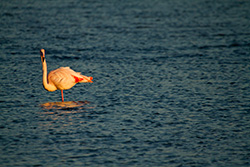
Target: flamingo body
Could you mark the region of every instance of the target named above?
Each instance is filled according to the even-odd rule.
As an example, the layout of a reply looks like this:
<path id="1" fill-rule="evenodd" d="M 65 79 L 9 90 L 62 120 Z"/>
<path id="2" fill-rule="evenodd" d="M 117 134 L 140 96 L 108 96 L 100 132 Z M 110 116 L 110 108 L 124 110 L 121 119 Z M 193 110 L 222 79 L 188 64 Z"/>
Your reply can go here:
<path id="1" fill-rule="evenodd" d="M 60 90 L 66 90 L 72 88 L 76 83 L 83 82 L 92 82 L 91 79 L 91 77 L 87 77 L 82 75 L 79 73 L 74 71 L 68 67 L 63 67 L 59 68 L 50 72 L 48 75 L 48 81 L 55 85 L 56 88 Z"/>
<path id="2" fill-rule="evenodd" d="M 63 90 L 66 90 L 71 88 L 77 83 L 84 83 L 88 82 L 93 83 L 92 79 L 94 79 L 92 77 L 88 77 L 83 75 L 79 72 L 76 72 L 71 69 L 69 68 L 71 67 L 61 67 L 57 69 L 52 71 L 47 75 L 47 66 L 45 58 L 45 50 L 43 49 L 40 51 L 43 68 L 43 85 L 46 90 L 49 91 L 61 90 L 62 97 L 62 101 L 64 101 L 63 94 Z"/>

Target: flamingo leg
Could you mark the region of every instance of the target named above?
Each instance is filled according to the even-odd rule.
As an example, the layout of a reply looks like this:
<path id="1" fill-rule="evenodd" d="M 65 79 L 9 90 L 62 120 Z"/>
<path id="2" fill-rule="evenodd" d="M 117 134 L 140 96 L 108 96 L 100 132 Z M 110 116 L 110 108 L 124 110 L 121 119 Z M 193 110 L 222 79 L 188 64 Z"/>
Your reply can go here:
<path id="1" fill-rule="evenodd" d="M 62 102 L 64 102 L 63 91 L 64 90 L 61 90 Z"/>

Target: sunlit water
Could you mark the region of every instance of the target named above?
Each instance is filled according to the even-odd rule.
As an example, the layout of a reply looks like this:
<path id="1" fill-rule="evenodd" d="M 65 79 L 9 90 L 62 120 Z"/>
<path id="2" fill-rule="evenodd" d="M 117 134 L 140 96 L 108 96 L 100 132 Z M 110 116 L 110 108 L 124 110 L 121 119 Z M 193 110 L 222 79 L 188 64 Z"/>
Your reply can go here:
<path id="1" fill-rule="evenodd" d="M 187 1 L 183 0 L 175 1 L 160 0 L 98 1 L 13 1 L 1 0 L 0 5 L 0 39 L 1 81 L 0 143 L 0 166 L 165 166 L 169 167 L 182 166 L 249 166 L 250 145 L 250 1 L 244 0 L 207 1 L 203 0 Z M 48 92 L 42 88 L 42 68 L 39 51 L 42 47 L 46 50 L 46 57 L 49 71 L 62 66 L 69 66 L 74 70 L 93 77 L 94 83 L 78 84 L 71 89 L 64 91 L 65 103 L 61 103 L 60 91 Z"/>

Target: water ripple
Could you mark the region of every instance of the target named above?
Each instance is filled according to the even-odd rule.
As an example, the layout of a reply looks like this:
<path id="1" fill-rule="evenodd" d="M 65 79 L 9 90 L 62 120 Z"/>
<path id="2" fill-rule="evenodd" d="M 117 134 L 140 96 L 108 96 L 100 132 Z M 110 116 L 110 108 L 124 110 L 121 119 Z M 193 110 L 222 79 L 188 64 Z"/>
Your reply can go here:
<path id="1" fill-rule="evenodd" d="M 0 120 L 0 146 L 2 151 L 0 160 L 1 166 L 249 166 L 249 122 L 250 102 L 249 33 L 249 1 L 225 1 L 221 2 L 197 1 L 128 1 L 107 3 L 103 1 L 57 1 L 45 2 L 37 0 L 33 2 L 19 1 L 3 1 L 0 13 L 0 39 L 1 43 L 0 50 L 1 69 L 0 82 L 0 103 L 1 109 Z M 50 92 L 45 91 L 42 86 L 42 68 L 39 52 L 41 48 L 45 48 L 48 67 L 48 71 L 67 66 L 88 76 L 93 76 L 94 84 L 76 84 L 71 90 L 65 90 L 65 103 L 60 102 L 60 91 Z"/>

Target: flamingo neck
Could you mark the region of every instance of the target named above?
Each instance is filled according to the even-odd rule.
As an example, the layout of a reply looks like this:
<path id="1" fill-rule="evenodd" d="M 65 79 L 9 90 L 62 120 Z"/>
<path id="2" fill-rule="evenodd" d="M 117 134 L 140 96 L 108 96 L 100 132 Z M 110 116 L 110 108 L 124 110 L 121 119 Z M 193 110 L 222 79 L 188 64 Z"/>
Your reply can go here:
<path id="1" fill-rule="evenodd" d="M 54 84 L 48 82 L 47 73 L 47 66 L 45 58 L 43 63 L 42 61 L 43 69 L 43 87 L 48 91 L 53 91 L 57 90 L 57 89 Z"/>

